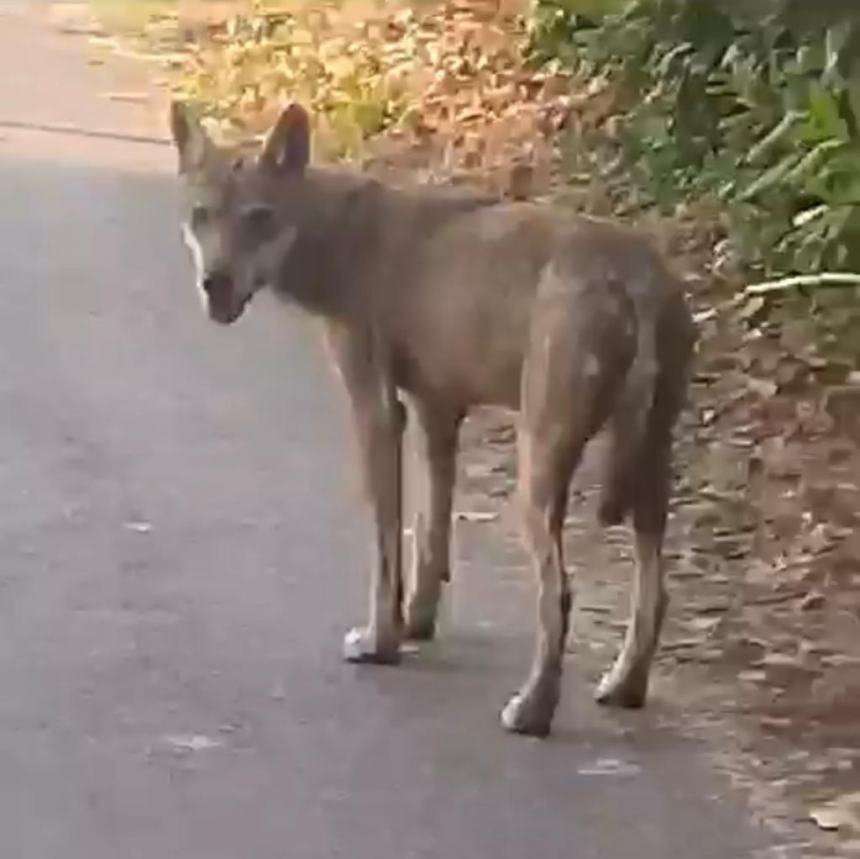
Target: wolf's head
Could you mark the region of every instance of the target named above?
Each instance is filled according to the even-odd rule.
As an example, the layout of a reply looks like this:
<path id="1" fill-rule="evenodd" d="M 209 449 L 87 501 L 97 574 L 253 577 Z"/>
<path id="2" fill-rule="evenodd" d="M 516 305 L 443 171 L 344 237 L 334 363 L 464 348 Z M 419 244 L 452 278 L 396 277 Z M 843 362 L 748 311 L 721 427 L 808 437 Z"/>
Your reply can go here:
<path id="1" fill-rule="evenodd" d="M 285 110 L 269 135 L 259 156 L 247 159 L 217 147 L 189 108 L 175 101 L 171 107 L 171 129 L 179 157 L 179 169 L 185 190 L 185 212 L 183 235 L 195 261 L 197 283 L 205 307 L 211 319 L 224 325 L 237 320 L 256 291 L 272 283 L 296 238 L 302 186 L 310 148 L 308 115 L 299 105 L 292 105 Z"/>

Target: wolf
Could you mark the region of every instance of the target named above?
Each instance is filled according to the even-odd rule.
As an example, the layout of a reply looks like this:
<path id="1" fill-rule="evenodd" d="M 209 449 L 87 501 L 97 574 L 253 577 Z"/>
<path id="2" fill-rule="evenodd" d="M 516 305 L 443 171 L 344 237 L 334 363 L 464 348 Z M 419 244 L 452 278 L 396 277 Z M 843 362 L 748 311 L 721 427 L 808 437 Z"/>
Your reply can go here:
<path id="1" fill-rule="evenodd" d="M 564 650 L 572 601 L 561 541 L 570 483 L 587 441 L 605 427 L 610 438 L 599 517 L 604 525 L 620 524 L 630 514 L 635 534 L 636 574 L 629 627 L 618 657 L 597 688 L 598 702 L 625 707 L 642 707 L 667 603 L 662 550 L 670 491 L 674 427 L 686 397 L 696 331 L 681 285 L 648 240 L 630 229 L 535 203 L 514 202 L 454 187 L 395 187 L 360 173 L 311 165 L 310 114 L 296 103 L 285 109 L 255 156 L 241 156 L 212 142 L 191 104 L 173 102 L 169 119 L 185 198 L 184 236 L 196 265 L 197 285 L 209 318 L 225 326 L 236 321 L 257 292 L 265 288 L 323 320 L 326 340 L 350 401 L 374 527 L 369 622 L 346 633 L 342 655 L 350 662 L 392 664 L 399 661 L 403 639 L 426 640 L 434 636 L 440 595 L 450 578 L 450 537 L 459 427 L 470 409 L 489 404 L 517 414 L 518 492 L 524 540 L 539 585 L 537 642 L 529 675 L 501 712 L 502 725 L 511 732 L 546 736 L 560 697 Z M 407 414 L 415 421 L 422 490 L 412 534 L 411 587 L 405 592 L 402 567 L 402 453 Z"/>

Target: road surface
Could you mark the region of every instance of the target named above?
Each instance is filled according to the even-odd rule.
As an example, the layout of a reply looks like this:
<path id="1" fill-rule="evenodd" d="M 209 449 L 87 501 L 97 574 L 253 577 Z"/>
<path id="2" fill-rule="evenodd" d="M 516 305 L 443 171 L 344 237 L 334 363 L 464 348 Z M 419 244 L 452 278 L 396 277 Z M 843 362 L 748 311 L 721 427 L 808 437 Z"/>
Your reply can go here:
<path id="1" fill-rule="evenodd" d="M 83 41 L 43 29 L 28 8 L 6 3 L 0 13 L 0 194 L 0 855 L 5 859 L 518 859 L 726 859 L 751 856 L 767 839 L 747 821 L 742 797 L 732 794 L 696 747 L 657 726 L 657 709 L 628 717 L 596 710 L 572 666 L 554 737 L 544 743 L 506 736 L 497 725 L 497 710 L 522 677 L 530 655 L 533 608 L 529 581 L 500 588 L 489 566 L 473 560 L 456 584 L 463 605 L 443 640 L 395 669 L 357 669 L 339 662 L 341 634 L 364 612 L 365 538 L 343 402 L 309 323 L 261 299 L 235 328 L 210 325 L 199 311 L 178 229 L 173 155 L 168 147 L 120 139 L 122 135 L 162 135 L 145 109 L 101 96 L 126 82 L 86 63 Z"/>

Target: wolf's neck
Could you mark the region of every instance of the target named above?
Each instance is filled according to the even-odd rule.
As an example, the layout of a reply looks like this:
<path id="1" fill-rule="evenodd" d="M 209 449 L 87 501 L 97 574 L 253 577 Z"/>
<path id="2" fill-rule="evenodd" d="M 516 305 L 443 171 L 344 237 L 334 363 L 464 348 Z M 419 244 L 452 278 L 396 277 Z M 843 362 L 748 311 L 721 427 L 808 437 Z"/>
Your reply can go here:
<path id="1" fill-rule="evenodd" d="M 380 184 L 359 174 L 312 169 L 306 178 L 305 197 L 296 242 L 281 270 L 275 290 L 282 298 L 293 301 L 312 314 L 330 318 L 352 317 L 357 307 L 369 308 L 373 297 L 365 293 L 373 289 L 371 268 L 378 264 L 381 222 L 379 199 L 386 192 Z"/>
<path id="2" fill-rule="evenodd" d="M 391 311 L 398 297 L 410 289 L 422 249 L 452 220 L 500 202 L 497 197 L 474 191 L 443 186 L 397 189 L 357 173 L 313 170 L 306 176 L 304 188 L 305 199 L 296 243 L 283 268 L 276 291 L 314 314 L 335 319 L 356 320 Z"/>

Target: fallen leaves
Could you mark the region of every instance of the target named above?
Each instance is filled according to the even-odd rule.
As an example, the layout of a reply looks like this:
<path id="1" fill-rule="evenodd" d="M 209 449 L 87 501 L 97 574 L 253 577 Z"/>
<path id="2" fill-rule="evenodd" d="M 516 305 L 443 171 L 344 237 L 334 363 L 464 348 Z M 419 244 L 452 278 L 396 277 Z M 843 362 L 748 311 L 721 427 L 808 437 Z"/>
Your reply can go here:
<path id="1" fill-rule="evenodd" d="M 819 828 L 829 831 L 850 831 L 856 834 L 860 832 L 860 792 L 852 792 L 840 796 L 828 803 L 810 810 L 810 816 Z"/>
<path id="2" fill-rule="evenodd" d="M 574 104 L 569 77 L 560 72 L 529 68 L 522 54 L 526 31 L 520 19 L 493 5 L 450 1 L 424 9 L 325 4 L 283 12 L 253 12 L 208 25 L 190 45 L 165 42 L 163 20 L 155 19 L 150 28 L 160 37 L 174 95 L 201 103 L 224 143 L 258 142 L 288 101 L 300 100 L 313 110 L 318 157 L 328 160 L 351 160 L 370 170 L 397 176 L 407 172 L 429 181 L 467 181 L 521 199 L 545 192 L 550 183 L 556 138 Z"/>

